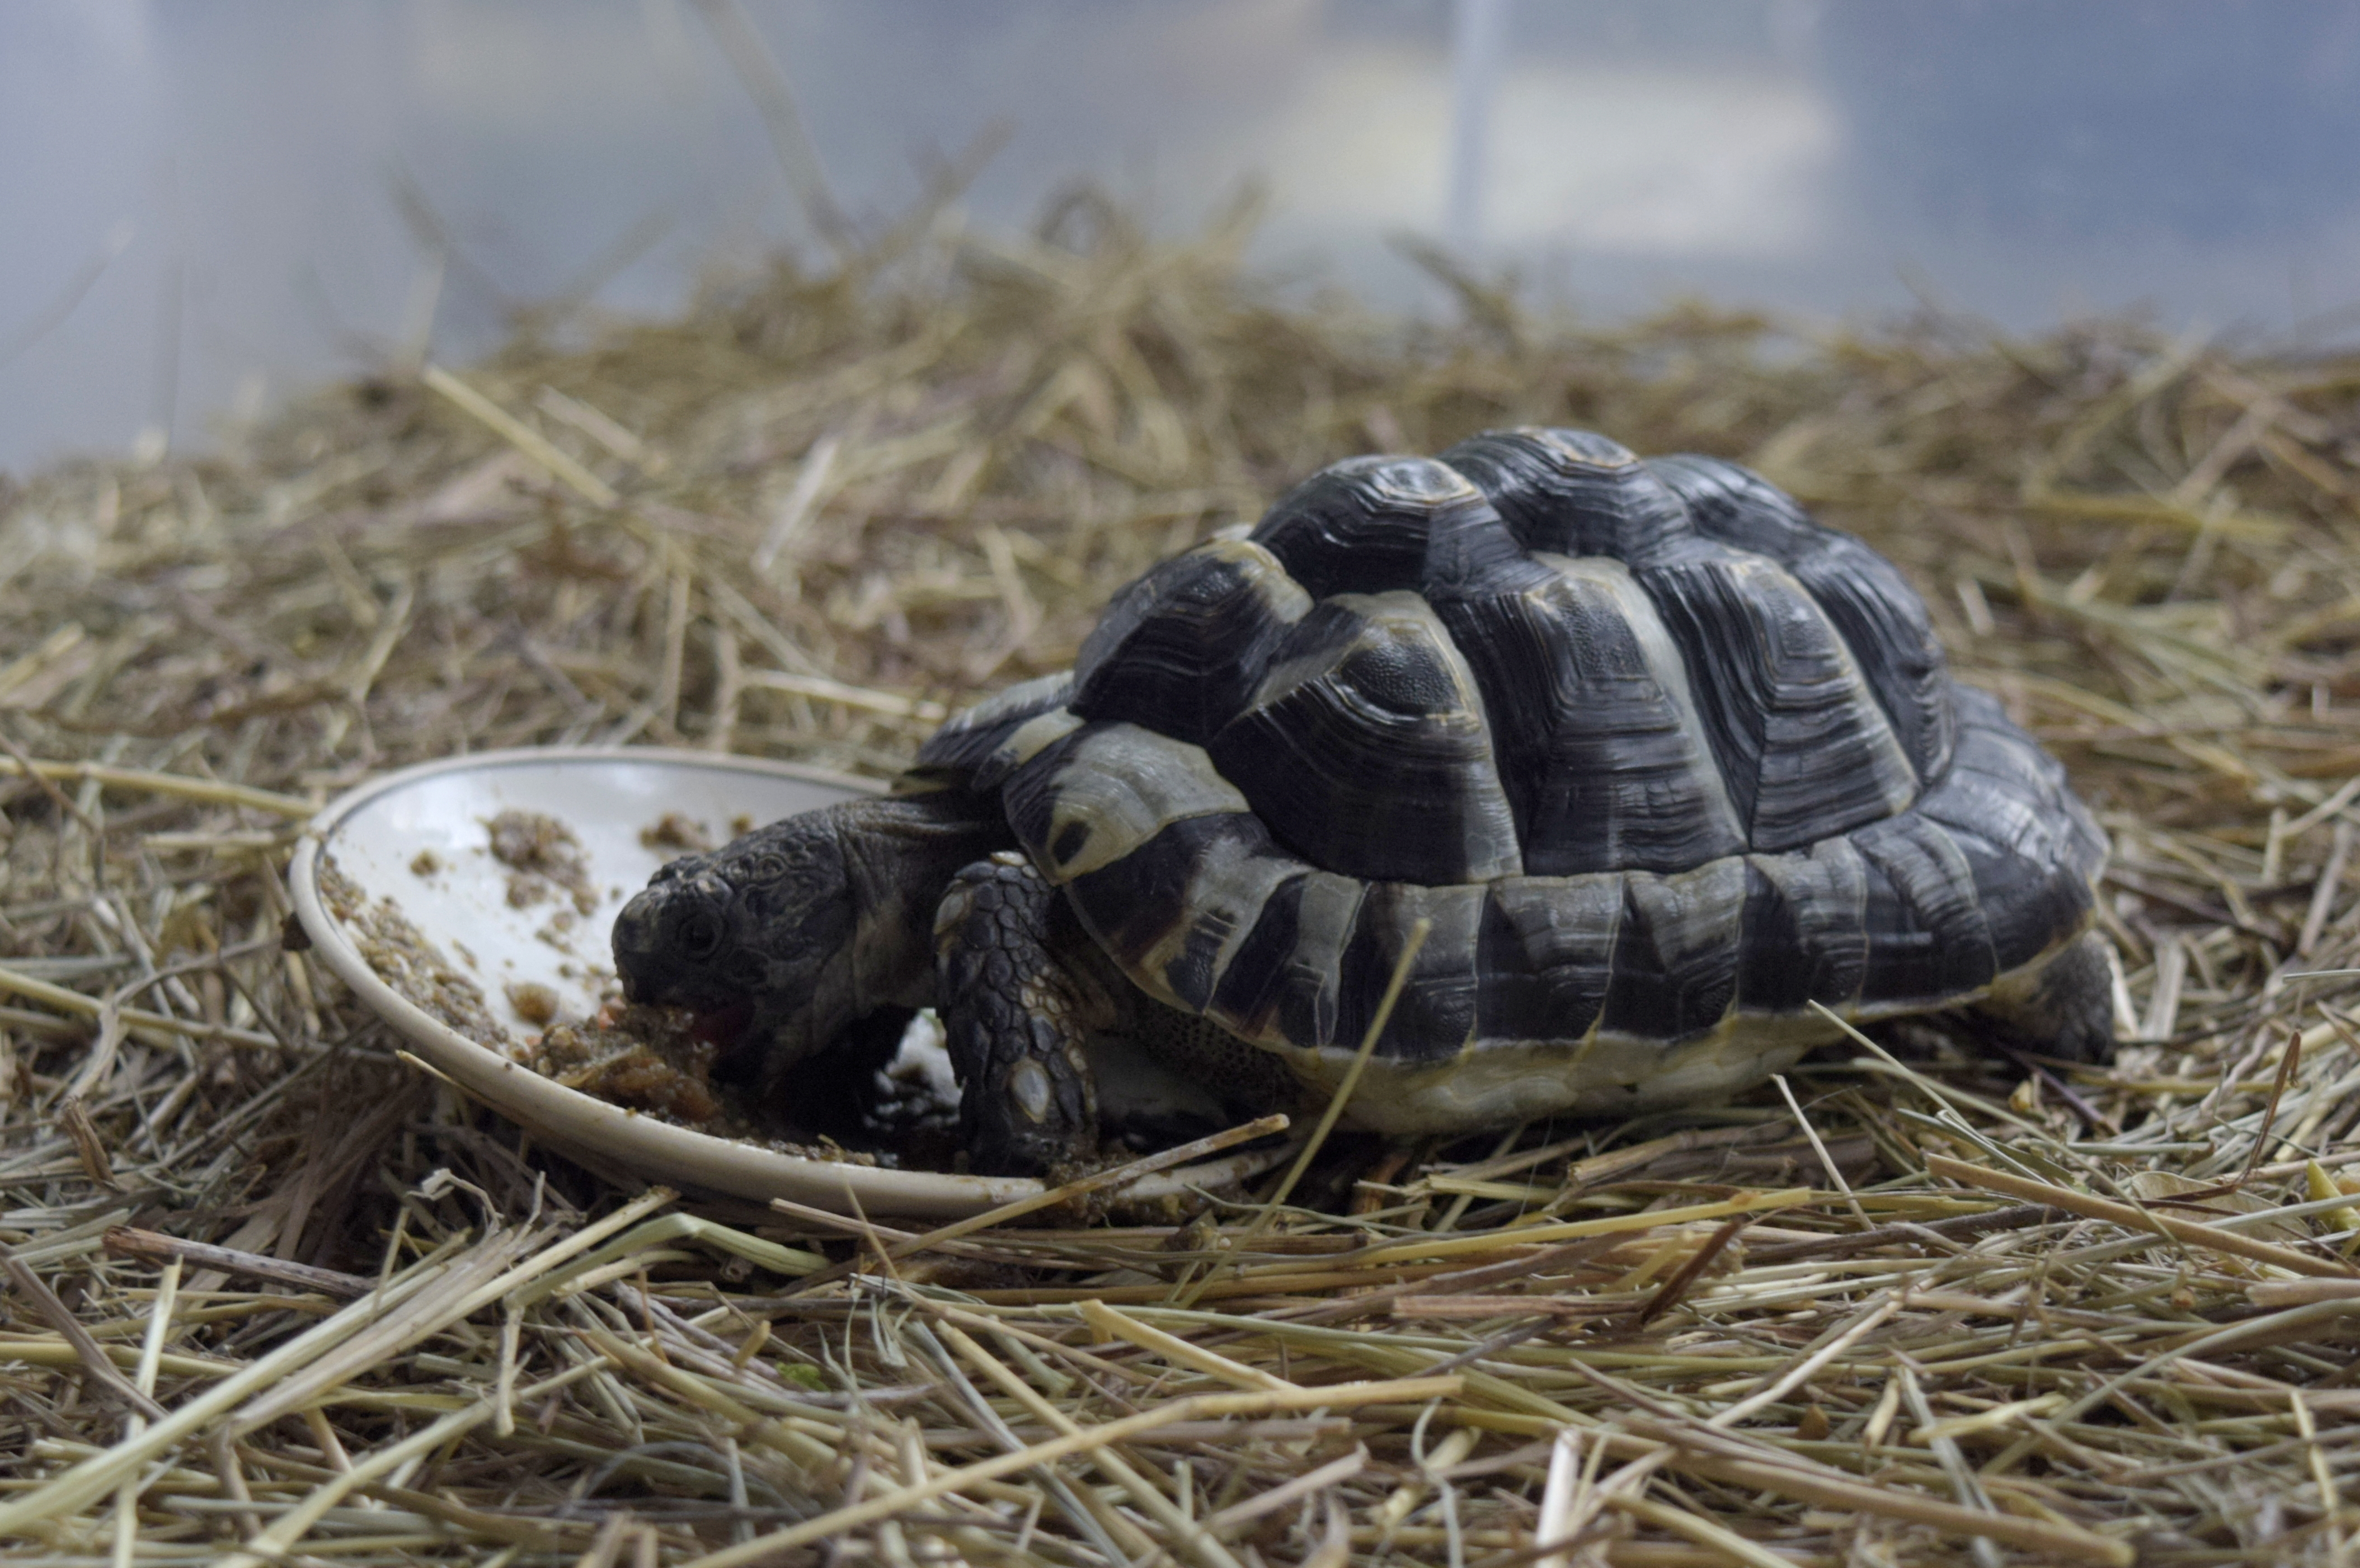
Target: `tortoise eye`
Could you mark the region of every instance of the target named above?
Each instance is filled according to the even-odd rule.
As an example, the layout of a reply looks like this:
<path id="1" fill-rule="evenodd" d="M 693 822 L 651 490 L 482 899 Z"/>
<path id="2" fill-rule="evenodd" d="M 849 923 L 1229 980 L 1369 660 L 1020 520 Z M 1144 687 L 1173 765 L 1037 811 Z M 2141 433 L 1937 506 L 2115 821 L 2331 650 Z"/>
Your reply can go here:
<path id="1" fill-rule="evenodd" d="M 676 932 L 678 944 L 684 954 L 690 958 L 699 960 L 710 957 L 720 946 L 722 933 L 720 921 L 709 911 L 699 909 L 689 912 L 683 920 Z"/>
<path id="2" fill-rule="evenodd" d="M 777 854 L 765 854 L 757 857 L 750 867 L 752 880 L 765 883 L 782 879 L 786 877 L 789 867 L 785 857 Z"/>

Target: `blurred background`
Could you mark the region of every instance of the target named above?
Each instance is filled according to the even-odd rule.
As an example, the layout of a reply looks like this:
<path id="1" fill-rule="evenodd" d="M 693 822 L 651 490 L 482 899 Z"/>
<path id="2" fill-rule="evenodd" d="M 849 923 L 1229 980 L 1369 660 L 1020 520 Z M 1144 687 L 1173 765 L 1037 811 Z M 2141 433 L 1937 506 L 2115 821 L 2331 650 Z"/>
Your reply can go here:
<path id="1" fill-rule="evenodd" d="M 1187 234 L 1252 180 L 1268 191 L 1257 264 L 1393 309 L 1447 310 L 1440 288 L 1403 256 L 1401 235 L 1437 243 L 1486 276 L 1513 270 L 1535 297 L 1598 316 L 1629 316 L 1696 293 L 1821 324 L 1933 304 L 2025 330 L 2083 313 L 2144 309 L 2163 324 L 2286 344 L 2348 340 L 2360 278 L 2360 0 L 13 0 L 0 14 L 0 467 L 21 470 L 71 452 L 191 445 L 305 384 L 434 356 L 460 362 L 496 344 L 522 310 L 567 303 L 647 313 L 675 308 L 706 269 L 883 228 L 961 159 L 989 153 L 960 202 L 967 222 L 1016 226 L 1076 178 L 1096 180 L 1167 233 Z"/>

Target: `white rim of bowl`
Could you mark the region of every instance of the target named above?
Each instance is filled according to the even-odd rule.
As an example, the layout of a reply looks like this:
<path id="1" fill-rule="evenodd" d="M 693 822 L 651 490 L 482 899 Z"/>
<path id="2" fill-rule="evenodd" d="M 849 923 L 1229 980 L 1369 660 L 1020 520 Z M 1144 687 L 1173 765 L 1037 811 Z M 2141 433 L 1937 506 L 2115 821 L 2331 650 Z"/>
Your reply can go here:
<path id="1" fill-rule="evenodd" d="M 370 966 L 319 892 L 319 863 L 342 822 L 379 798 L 446 773 L 574 762 L 669 765 L 786 778 L 872 795 L 881 792 L 876 782 L 791 763 L 672 748 L 577 746 L 501 750 L 463 755 L 408 768 L 356 787 L 326 805 L 305 826 L 290 866 L 290 897 L 314 952 L 363 1003 L 408 1039 L 427 1066 L 459 1090 L 522 1127 L 539 1139 L 602 1174 L 622 1170 L 650 1181 L 735 1199 L 765 1202 L 774 1195 L 839 1212 L 956 1219 L 1039 1194 L 1045 1189 L 1034 1179 L 889 1169 L 807 1159 L 664 1123 L 560 1084 L 455 1030 L 398 992 Z M 1144 1177 L 1113 1194 L 1120 1201 L 1151 1202 L 1227 1186 L 1274 1165 L 1284 1149 L 1240 1153 Z"/>

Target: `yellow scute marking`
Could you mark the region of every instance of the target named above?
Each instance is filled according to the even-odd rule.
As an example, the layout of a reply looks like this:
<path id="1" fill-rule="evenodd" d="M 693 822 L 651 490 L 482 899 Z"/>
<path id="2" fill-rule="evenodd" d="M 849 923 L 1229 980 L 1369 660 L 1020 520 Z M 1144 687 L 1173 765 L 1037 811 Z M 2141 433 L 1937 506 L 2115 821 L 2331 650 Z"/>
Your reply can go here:
<path id="1" fill-rule="evenodd" d="M 1051 878 L 1062 884 L 1116 862 L 1132 853 L 1173 822 L 1196 816 L 1246 813 L 1250 809 L 1243 796 L 1215 770 L 1204 749 L 1132 724 L 1114 723 L 1085 735 L 1063 763 L 1051 789 L 1054 802 L 1040 858 Z"/>

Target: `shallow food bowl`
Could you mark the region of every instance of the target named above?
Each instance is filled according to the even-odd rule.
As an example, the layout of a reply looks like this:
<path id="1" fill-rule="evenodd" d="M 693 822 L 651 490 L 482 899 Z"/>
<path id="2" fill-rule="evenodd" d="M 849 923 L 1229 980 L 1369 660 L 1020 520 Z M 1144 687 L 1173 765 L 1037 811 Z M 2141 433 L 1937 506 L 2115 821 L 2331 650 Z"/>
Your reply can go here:
<path id="1" fill-rule="evenodd" d="M 694 1196 L 755 1201 L 782 1198 L 837 1212 L 954 1219 L 1041 1192 L 1032 1178 L 980 1177 L 820 1160 L 674 1126 L 564 1086 L 511 1058 L 538 1029 L 509 1003 L 518 987 L 561 1019 L 587 1019 L 613 987 L 607 933 L 622 903 L 682 847 L 664 842 L 666 819 L 697 827 L 716 845 L 751 826 L 872 791 L 851 779 L 762 760 L 662 750 L 575 748 L 483 753 L 411 768 L 352 790 L 321 811 L 300 840 L 291 866 L 292 898 L 317 954 L 355 995 L 404 1035 L 434 1070 L 569 1157 L 610 1178 L 660 1181 Z M 483 992 L 481 1009 L 442 1008 L 468 1025 L 465 1033 L 394 987 L 364 954 L 383 941 L 367 928 L 388 904 L 422 939 L 441 965 Z M 539 812 L 569 829 L 586 863 L 588 881 L 563 888 L 519 875 L 492 855 L 488 822 L 507 811 Z M 1230 1186 L 1276 1160 L 1259 1149 L 1145 1177 L 1116 1195 L 1124 1202 L 1149 1202 Z"/>

